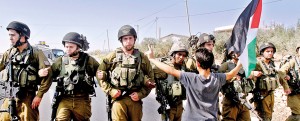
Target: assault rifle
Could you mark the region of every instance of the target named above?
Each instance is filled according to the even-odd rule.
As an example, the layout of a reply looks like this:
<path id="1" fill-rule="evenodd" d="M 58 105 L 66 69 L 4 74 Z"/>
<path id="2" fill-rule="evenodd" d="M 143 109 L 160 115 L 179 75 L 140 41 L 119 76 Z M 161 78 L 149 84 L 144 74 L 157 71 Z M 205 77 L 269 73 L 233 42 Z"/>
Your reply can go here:
<path id="1" fill-rule="evenodd" d="M 59 77 L 55 80 L 54 81 L 54 82 L 57 81 L 57 84 L 54 95 L 53 97 L 51 106 L 52 106 L 51 121 L 55 121 L 57 110 L 59 103 L 61 100 L 61 96 L 64 90 L 63 81 L 63 77 Z"/>
<path id="2" fill-rule="evenodd" d="M 108 94 L 107 93 L 106 105 L 106 109 L 108 116 L 108 121 L 112 121 L 111 113 L 112 103 L 112 97 Z"/>
<path id="3" fill-rule="evenodd" d="M 158 113 L 164 115 L 163 119 L 164 117 L 164 119 L 161 120 L 164 121 L 169 121 L 169 114 L 167 113 L 167 109 L 169 109 L 170 108 L 168 104 L 168 101 L 166 95 L 165 96 L 163 89 L 164 91 L 162 84 L 164 82 L 161 82 L 157 80 L 156 81 L 156 89 L 157 93 L 156 91 L 157 95 L 156 100 L 161 104 L 159 108 L 158 109 Z"/>
<path id="4" fill-rule="evenodd" d="M 259 120 L 262 121 L 262 118 L 255 112 L 253 107 L 252 106 L 246 99 L 246 96 L 248 96 L 242 93 L 238 93 L 238 97 L 240 101 L 241 105 L 242 104 L 253 113 L 254 113 Z"/>
<path id="5" fill-rule="evenodd" d="M 5 112 L 9 113 L 11 117 L 11 121 L 19 121 L 19 118 L 17 114 L 16 106 L 16 102 L 15 98 L 17 97 L 17 94 L 19 91 L 20 90 L 19 85 L 16 81 L 12 80 L 14 79 L 14 73 L 13 67 L 12 58 L 10 58 L 8 63 L 6 65 L 6 70 L 10 71 L 8 73 L 8 75 L 2 75 L 10 78 L 1 81 L 0 85 L 1 93 L 4 94 L 0 96 L 2 98 L 7 98 L 9 99 L 8 104 L 8 109 L 0 109 L 0 112 Z M 4 93 L 1 92 L 4 91 Z"/>

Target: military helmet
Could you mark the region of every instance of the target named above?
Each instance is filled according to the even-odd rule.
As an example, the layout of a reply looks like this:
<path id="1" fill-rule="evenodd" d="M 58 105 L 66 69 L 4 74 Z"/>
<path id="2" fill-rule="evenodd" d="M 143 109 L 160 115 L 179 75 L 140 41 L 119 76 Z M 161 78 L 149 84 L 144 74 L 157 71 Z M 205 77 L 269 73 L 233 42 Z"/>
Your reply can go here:
<path id="1" fill-rule="evenodd" d="M 210 41 L 214 41 L 212 42 L 215 43 L 215 37 L 213 35 L 205 33 L 201 34 L 199 38 L 199 43 L 198 41 L 197 46 L 199 46 L 200 48 L 201 45 Z"/>
<path id="2" fill-rule="evenodd" d="M 13 21 L 10 23 L 9 24 L 6 28 L 7 30 L 11 29 L 15 30 L 24 36 L 28 39 L 30 38 L 30 31 L 29 27 L 25 24 L 21 22 L 15 21 Z"/>
<path id="3" fill-rule="evenodd" d="M 262 54 L 266 48 L 273 48 L 274 50 L 274 54 L 276 51 L 276 47 L 274 46 L 275 45 L 269 42 L 266 43 L 264 43 L 260 46 L 259 50 L 259 54 L 262 55 Z"/>
<path id="4" fill-rule="evenodd" d="M 172 46 L 169 52 L 169 54 L 171 57 L 174 53 L 179 52 L 186 52 L 187 53 L 187 57 L 189 53 L 187 48 L 185 44 L 181 42 L 175 42 Z"/>
<path id="5" fill-rule="evenodd" d="M 189 46 L 190 47 L 191 47 L 193 51 L 197 50 L 198 46 L 197 48 L 197 44 L 199 40 L 200 39 L 196 36 L 198 35 L 191 35 L 189 39 L 188 38 Z"/>
<path id="6" fill-rule="evenodd" d="M 75 32 L 70 32 L 68 33 L 64 36 L 64 37 L 62 41 L 62 44 L 65 45 L 65 42 L 68 42 L 76 44 L 81 48 L 82 48 L 83 40 L 82 36 L 79 34 Z"/>
<path id="7" fill-rule="evenodd" d="M 118 35 L 118 40 L 121 41 L 121 38 L 124 36 L 126 36 L 131 35 L 135 37 L 133 38 L 137 38 L 137 34 L 135 30 L 132 26 L 128 25 L 126 25 L 122 26 L 119 30 Z"/>

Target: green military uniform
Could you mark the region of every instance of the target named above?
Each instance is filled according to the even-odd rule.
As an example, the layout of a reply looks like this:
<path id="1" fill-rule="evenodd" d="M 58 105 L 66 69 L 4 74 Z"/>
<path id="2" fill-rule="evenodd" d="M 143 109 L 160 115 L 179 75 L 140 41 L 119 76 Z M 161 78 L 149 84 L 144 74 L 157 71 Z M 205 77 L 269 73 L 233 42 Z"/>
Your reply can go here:
<path id="1" fill-rule="evenodd" d="M 142 115 L 142 103 L 141 99 L 145 98 L 152 90 L 145 86 L 144 77 L 145 75 L 151 79 L 154 77 L 151 65 L 149 60 L 143 53 L 136 49 L 134 49 L 132 55 L 125 55 L 121 48 L 119 48 L 114 52 L 109 53 L 102 61 L 98 69 L 99 70 L 103 71 L 104 76 L 102 79 L 98 79 L 99 84 L 104 92 L 109 95 L 113 97 L 117 92 L 117 90 L 122 90 L 122 95 L 117 99 L 113 99 L 112 110 L 112 119 L 116 121 L 141 121 Z M 132 101 L 129 95 L 134 92 L 137 92 L 140 101 Z M 107 73 L 110 72 L 110 75 Z"/>
<path id="2" fill-rule="evenodd" d="M 198 73 L 196 62 L 196 61 L 195 57 L 191 57 L 190 59 L 189 57 L 186 63 L 186 65 L 187 71 L 192 72 Z M 214 64 L 216 63 L 214 62 L 211 68 L 211 72 L 217 72 L 218 68 L 219 68 L 218 65 Z"/>
<path id="3" fill-rule="evenodd" d="M 10 58 L 12 58 L 14 78 L 13 80 L 18 82 L 21 90 L 17 94 L 16 104 L 17 109 L 17 113 L 20 119 L 24 121 L 34 121 L 39 120 L 39 113 L 38 108 L 34 109 L 31 108 L 31 104 L 35 96 L 42 98 L 45 92 L 47 92 L 51 85 L 51 81 L 50 77 L 51 75 L 51 71 L 49 72 L 49 76 L 43 78 L 39 78 L 38 74 L 38 70 L 50 66 L 50 63 L 41 50 L 31 46 L 27 42 L 28 46 L 21 52 L 16 48 L 11 48 L 5 52 L 2 59 L 0 63 L 0 71 L 5 69 L 3 78 L 6 78 L 3 80 L 7 80 L 8 71 L 6 65 Z M 7 113 L 1 113 L 0 120 L 10 120 L 10 115 Z M 1 109 L 7 109 L 9 105 L 8 103 L 8 99 L 5 99 L 3 105 L 2 103 Z M 40 88 L 37 86 L 40 85 Z"/>
<path id="4" fill-rule="evenodd" d="M 238 93 L 243 93 L 237 91 L 238 89 L 237 90 L 238 87 L 234 84 L 237 84 L 242 83 L 240 82 L 245 80 L 237 80 L 235 77 L 234 79 L 233 77 L 232 82 L 225 84 L 222 88 L 222 92 L 224 96 L 223 100 L 222 101 L 222 121 L 227 121 L 231 120 L 238 121 L 249 121 L 251 120 L 250 116 L 250 112 L 248 108 L 246 106 L 239 102 L 240 101 L 238 95 L 239 97 Z M 227 61 L 220 66 L 219 71 L 221 73 L 223 73 L 231 71 L 236 65 L 236 64 L 231 61 Z M 244 75 L 244 71 L 242 68 L 239 73 L 239 77 L 240 75 L 242 79 Z M 240 87 L 244 87 L 246 85 L 244 85 Z M 243 88 L 243 92 L 245 92 Z M 238 83 L 233 83 L 236 82 Z"/>
<path id="5" fill-rule="evenodd" d="M 192 49 L 192 53 L 195 53 L 200 47 L 204 47 L 205 43 L 212 41 L 214 43 L 215 43 L 215 39 L 216 40 L 214 36 L 210 34 L 204 33 L 202 33 L 198 38 L 196 35 L 192 35 L 188 40 L 189 41 L 189 45 Z M 193 72 L 198 73 L 196 62 L 196 60 L 195 55 L 193 55 L 187 60 L 186 65 L 187 69 L 189 72 Z M 218 65 L 217 65 L 214 63 L 211 68 L 211 72 L 215 72 L 218 71 Z"/>
<path id="6" fill-rule="evenodd" d="M 182 102 L 186 99 L 186 94 L 185 87 L 181 84 L 177 78 L 169 74 L 165 80 L 160 80 L 161 85 L 163 82 L 164 84 L 164 90 L 166 90 L 166 92 L 165 93 L 168 101 L 168 105 L 171 107 L 167 111 L 169 118 L 168 116 L 169 121 L 181 121 L 183 110 L 183 106 Z M 179 67 L 174 65 L 171 61 L 167 61 L 169 62 L 163 62 L 174 68 L 178 70 L 185 71 L 186 71 L 186 69 L 185 64 Z M 162 115 L 162 119 L 165 119 L 165 115 Z M 170 93 L 171 92 L 173 93 Z M 177 93 L 179 94 L 176 94 Z"/>
<path id="7" fill-rule="evenodd" d="M 260 71 L 264 74 L 262 76 L 257 78 L 258 79 L 254 79 L 256 87 L 255 87 L 258 92 L 260 93 L 262 100 L 254 103 L 255 106 L 259 116 L 264 120 L 269 121 L 272 119 L 272 116 L 274 104 L 274 95 L 273 91 L 279 86 L 279 75 L 277 71 L 275 69 L 275 65 L 273 60 L 270 60 L 270 62 L 268 64 L 263 61 L 263 59 L 257 59 L 257 62 L 256 67 L 254 71 Z"/>
<path id="8" fill-rule="evenodd" d="M 283 84 L 284 90 L 288 89 L 292 89 L 291 90 L 292 93 L 287 96 L 287 106 L 290 107 L 291 111 L 292 111 L 292 115 L 290 115 L 286 121 L 299 121 L 300 119 L 300 102 L 299 104 L 300 99 L 300 95 L 299 84 L 300 84 L 299 79 L 299 68 L 300 70 L 299 56 L 293 57 L 290 61 L 283 65 L 280 69 L 280 71 L 284 72 L 284 76 L 282 77 L 285 77 L 285 75 L 289 74 L 291 80 L 283 81 Z M 289 72 L 293 72 L 290 76 L 290 73 Z"/>
<path id="9" fill-rule="evenodd" d="M 76 60 L 71 60 L 69 56 L 65 56 L 58 58 L 56 62 L 52 64 L 51 68 L 53 72 L 53 78 L 64 77 L 64 89 L 61 100 L 58 107 L 57 111 L 56 120 L 59 121 L 64 121 L 72 119 L 75 120 L 80 121 L 84 120 L 85 121 L 89 120 L 92 114 L 91 111 L 91 99 L 88 95 L 94 95 L 95 91 L 93 86 L 95 85 L 93 78 L 94 77 L 99 66 L 99 64 L 94 58 L 83 52 L 79 52 L 79 58 Z M 72 77 L 73 73 L 79 74 L 76 81 L 76 76 Z"/>

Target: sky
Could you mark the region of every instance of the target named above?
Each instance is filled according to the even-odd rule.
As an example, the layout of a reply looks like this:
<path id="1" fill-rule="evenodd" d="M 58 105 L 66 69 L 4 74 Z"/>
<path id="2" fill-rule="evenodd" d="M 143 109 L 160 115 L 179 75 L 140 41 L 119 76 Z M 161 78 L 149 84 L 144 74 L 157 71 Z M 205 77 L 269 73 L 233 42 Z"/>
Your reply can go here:
<path id="1" fill-rule="evenodd" d="M 65 34 L 69 32 L 77 32 L 86 36 L 91 48 L 87 51 L 110 49 L 114 49 L 121 46 L 117 36 L 118 31 L 120 27 L 127 24 L 133 26 L 138 32 L 138 42 L 147 37 L 158 38 L 157 28 L 160 28 L 162 37 L 171 34 L 176 34 L 190 36 L 186 8 L 188 8 L 189 14 L 191 34 L 195 34 L 199 32 L 212 33 L 215 28 L 223 26 L 234 25 L 238 17 L 243 10 L 252 0 L 187 0 L 187 6 L 185 0 L 121 0 L 117 1 L 113 0 L 0 0 L 0 53 L 2 53 L 10 47 L 10 42 L 6 28 L 11 21 L 19 21 L 27 24 L 31 30 L 31 35 L 29 42 L 33 45 L 38 43 L 38 41 L 44 41 L 53 48 L 63 49 L 62 40 Z M 263 5 L 261 22 L 260 27 L 274 23 L 284 24 L 287 28 L 296 26 L 297 22 L 300 17 L 299 0 L 263 0 Z"/>

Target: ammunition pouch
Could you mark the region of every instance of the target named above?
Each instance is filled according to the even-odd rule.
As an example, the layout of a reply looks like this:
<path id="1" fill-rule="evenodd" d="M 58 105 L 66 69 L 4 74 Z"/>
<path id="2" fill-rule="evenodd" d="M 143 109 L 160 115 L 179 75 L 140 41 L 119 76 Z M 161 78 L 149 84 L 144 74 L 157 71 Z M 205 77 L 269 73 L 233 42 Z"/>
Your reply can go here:
<path id="1" fill-rule="evenodd" d="M 31 65 L 13 65 L 15 74 L 14 75 L 14 81 L 18 82 L 20 87 L 25 88 L 25 86 L 28 90 L 32 91 L 36 91 L 38 89 L 38 85 L 40 85 L 39 77 L 37 76 L 37 72 L 36 68 Z M 2 72 L 3 74 L 2 80 L 8 80 L 8 70 L 6 69 Z"/>
<path id="2" fill-rule="evenodd" d="M 142 61 L 141 54 L 138 50 L 135 49 L 133 53 L 133 55 L 125 55 L 123 51 L 121 50 L 117 50 L 116 53 L 116 59 L 115 57 L 113 63 L 116 63 L 114 69 L 112 70 L 110 70 L 110 78 L 111 78 L 110 82 L 114 87 L 121 88 L 129 89 L 133 87 L 138 87 L 143 85 L 144 83 L 144 74 L 141 68 Z"/>
<path id="3" fill-rule="evenodd" d="M 275 75 L 266 76 L 264 75 L 260 78 L 258 88 L 261 90 L 271 91 L 276 89 L 279 85 L 278 82 L 278 77 L 277 79 Z"/>
<path id="4" fill-rule="evenodd" d="M 115 87 L 123 88 L 127 88 L 138 87 L 142 85 L 144 81 L 143 75 L 144 75 L 143 73 L 137 74 L 137 70 L 136 69 L 124 68 L 116 67 L 111 73 L 111 78 L 110 83 Z"/>
<path id="5" fill-rule="evenodd" d="M 167 99 L 169 104 L 172 105 L 176 105 L 180 103 L 181 103 L 181 101 L 186 99 L 186 90 L 182 84 L 178 81 L 173 81 L 172 83 L 168 83 L 168 81 L 166 80 L 162 80 L 158 83 L 156 84 L 160 84 L 160 87 L 162 87 L 161 91 L 162 95 L 165 95 Z"/>
<path id="6" fill-rule="evenodd" d="M 182 86 L 180 82 L 175 82 L 171 84 L 170 87 L 169 94 L 173 96 L 171 97 L 181 96 L 182 94 Z"/>
<path id="7" fill-rule="evenodd" d="M 95 96 L 95 90 L 93 86 L 94 86 L 93 82 L 90 80 L 87 81 L 87 80 L 80 81 L 75 83 L 71 81 L 66 79 L 65 77 L 64 79 L 64 83 L 63 81 L 64 89 L 63 94 L 69 95 L 80 94 L 85 93 L 86 95 L 86 93 L 90 95 Z"/>
<path id="8" fill-rule="evenodd" d="M 59 76 L 62 81 L 63 90 L 63 94 L 68 95 L 78 95 L 84 94 L 94 96 L 96 96 L 94 85 L 96 88 L 96 85 L 93 76 L 90 76 L 94 71 L 86 66 L 87 62 L 88 64 L 89 55 L 85 53 L 81 52 L 80 53 L 80 59 L 79 59 L 75 61 L 69 59 L 69 57 L 65 56 L 63 56 L 62 60 L 62 64 Z"/>
<path id="9" fill-rule="evenodd" d="M 235 80 L 230 83 L 228 83 L 223 86 L 221 91 L 223 91 L 221 92 L 225 94 L 229 94 L 231 93 L 235 95 L 238 93 L 248 93 L 252 91 L 253 91 L 253 90 L 255 87 L 255 82 L 254 84 L 253 80 L 244 78 L 243 79 L 239 81 L 240 80 Z M 230 98 L 232 96 L 231 94 Z"/>
<path id="10" fill-rule="evenodd" d="M 255 87 L 255 85 L 254 81 L 248 78 L 243 78 L 242 83 L 243 91 L 246 93 L 252 92 Z"/>
<path id="11" fill-rule="evenodd" d="M 38 88 L 38 84 L 39 86 L 41 82 L 40 81 L 39 77 L 37 75 L 38 72 L 37 71 L 33 66 L 30 65 L 29 64 L 25 70 L 26 73 L 27 71 L 27 79 L 26 86 L 34 90 L 35 92 Z"/>

